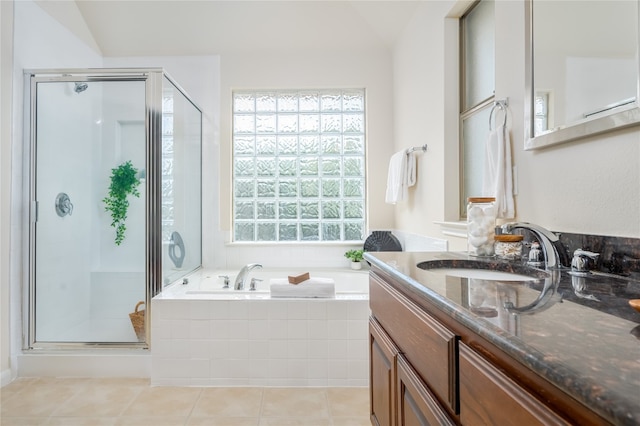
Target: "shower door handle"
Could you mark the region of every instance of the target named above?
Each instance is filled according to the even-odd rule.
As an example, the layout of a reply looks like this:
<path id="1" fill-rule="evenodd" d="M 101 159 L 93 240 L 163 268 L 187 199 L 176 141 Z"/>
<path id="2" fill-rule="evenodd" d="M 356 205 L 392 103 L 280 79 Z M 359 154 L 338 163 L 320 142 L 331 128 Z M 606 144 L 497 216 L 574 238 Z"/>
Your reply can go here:
<path id="1" fill-rule="evenodd" d="M 39 202 L 36 200 L 35 200 L 31 202 L 31 222 L 33 222 L 34 223 L 38 221 L 38 216 Z"/>

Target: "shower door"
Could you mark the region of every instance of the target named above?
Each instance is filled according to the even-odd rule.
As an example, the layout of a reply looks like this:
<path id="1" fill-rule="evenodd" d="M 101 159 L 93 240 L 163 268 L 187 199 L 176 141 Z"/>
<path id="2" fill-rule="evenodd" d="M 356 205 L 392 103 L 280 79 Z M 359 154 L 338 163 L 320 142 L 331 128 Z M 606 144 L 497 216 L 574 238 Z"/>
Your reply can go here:
<path id="1" fill-rule="evenodd" d="M 62 76 L 54 78 L 32 78 L 31 91 L 36 100 L 31 113 L 37 118 L 32 126 L 31 183 L 31 257 L 31 296 L 30 341 L 42 345 L 78 342 L 89 343 L 136 343 L 144 340 L 144 334 L 137 337 L 130 314 L 135 312 L 137 303 L 147 301 L 145 270 L 146 254 L 146 119 L 146 81 L 142 78 L 128 80 L 108 79 L 97 81 Z"/>

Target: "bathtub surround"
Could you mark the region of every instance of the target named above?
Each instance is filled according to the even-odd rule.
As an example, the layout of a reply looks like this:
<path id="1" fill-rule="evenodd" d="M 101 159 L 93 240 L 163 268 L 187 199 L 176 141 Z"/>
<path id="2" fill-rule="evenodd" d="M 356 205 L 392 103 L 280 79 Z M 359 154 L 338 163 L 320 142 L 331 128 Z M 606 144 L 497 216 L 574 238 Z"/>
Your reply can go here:
<path id="1" fill-rule="evenodd" d="M 313 277 L 296 284 L 289 283 L 287 279 L 281 278 L 270 279 L 270 289 L 271 297 L 290 298 L 331 298 L 335 297 L 335 284 L 334 279 L 318 277 Z"/>
<path id="2" fill-rule="evenodd" d="M 260 289 L 256 292 L 230 290 L 216 293 L 211 284 L 201 285 L 198 280 L 208 276 L 215 282 L 219 273 L 215 271 L 200 271 L 189 277 L 190 283 L 184 287 L 176 283 L 152 300 L 152 314 L 151 332 L 153 339 L 151 384 L 161 386 L 315 386 L 360 387 L 368 385 L 368 313 L 368 272 L 351 272 L 346 269 L 333 276 L 330 272 L 311 270 L 310 275 L 318 277 L 335 277 L 337 297 L 329 299 L 271 299 L 268 292 Z M 344 277 L 352 277 L 349 282 L 344 283 Z M 265 269 L 255 273 L 266 274 Z"/>

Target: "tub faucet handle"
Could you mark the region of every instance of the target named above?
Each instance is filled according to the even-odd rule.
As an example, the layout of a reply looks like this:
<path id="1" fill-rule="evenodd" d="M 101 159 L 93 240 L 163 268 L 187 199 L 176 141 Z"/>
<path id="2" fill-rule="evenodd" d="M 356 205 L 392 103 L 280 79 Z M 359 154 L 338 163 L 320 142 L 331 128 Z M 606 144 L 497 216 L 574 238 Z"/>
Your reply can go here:
<path id="1" fill-rule="evenodd" d="M 257 282 L 259 282 L 263 281 L 262 279 L 254 278 L 252 278 L 250 282 L 250 286 L 249 290 L 251 291 L 255 291 L 256 290 Z"/>
<path id="2" fill-rule="evenodd" d="M 224 284 L 222 288 L 225 289 L 229 288 L 229 276 L 225 275 L 219 275 L 218 277 L 223 279 Z"/>

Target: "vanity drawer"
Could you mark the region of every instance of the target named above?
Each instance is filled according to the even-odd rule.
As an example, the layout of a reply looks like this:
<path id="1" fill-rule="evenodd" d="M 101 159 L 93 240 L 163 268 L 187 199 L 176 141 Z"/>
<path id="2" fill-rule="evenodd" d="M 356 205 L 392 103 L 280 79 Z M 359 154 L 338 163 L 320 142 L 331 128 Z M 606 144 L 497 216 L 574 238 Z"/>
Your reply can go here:
<path id="1" fill-rule="evenodd" d="M 460 342 L 459 347 L 460 397 L 460 420 L 462 424 L 469 425 L 487 424 L 502 425 L 569 425 L 566 421 L 525 390 L 465 344 Z"/>
<path id="2" fill-rule="evenodd" d="M 449 408 L 451 413 L 456 414 L 458 410 L 457 375 L 456 363 L 458 337 L 399 292 L 376 277 L 371 275 L 370 282 L 370 304 L 373 315 L 392 339 L 406 359 L 439 400 L 442 405 Z"/>

